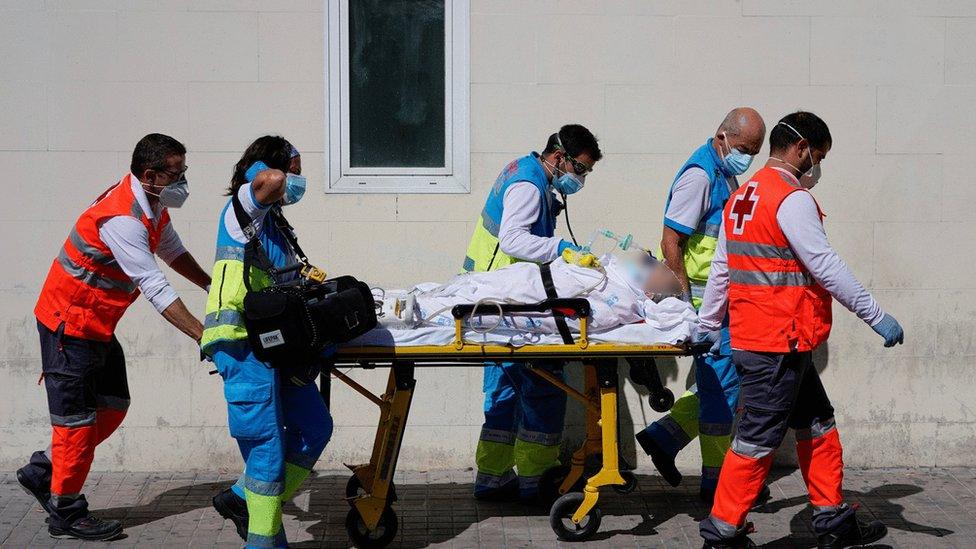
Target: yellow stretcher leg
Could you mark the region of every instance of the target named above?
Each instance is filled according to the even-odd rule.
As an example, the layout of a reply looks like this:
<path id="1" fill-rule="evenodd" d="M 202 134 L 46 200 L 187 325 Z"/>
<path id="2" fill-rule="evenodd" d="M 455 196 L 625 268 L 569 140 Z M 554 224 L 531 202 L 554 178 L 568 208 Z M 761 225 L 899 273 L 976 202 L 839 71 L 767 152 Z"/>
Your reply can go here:
<path id="1" fill-rule="evenodd" d="M 602 465 L 600 471 L 588 479 L 583 493 L 585 498 L 572 517 L 574 523 L 579 524 L 595 506 L 598 500 L 600 487 L 610 485 L 622 485 L 626 482 L 619 470 L 617 420 L 617 393 L 618 389 L 616 363 L 598 365 L 587 365 L 587 391 L 599 392 L 599 416 L 588 410 L 587 427 L 587 440 L 584 444 L 582 456 L 584 461 L 587 454 L 598 444 L 602 447 Z M 582 464 L 577 465 L 577 455 L 582 453 L 578 450 L 573 459 L 573 469 L 582 473 Z M 565 483 L 560 489 L 572 487 Z M 599 442 L 590 439 L 598 437 Z"/>
<path id="2" fill-rule="evenodd" d="M 412 363 L 396 362 L 391 367 L 386 391 L 382 396 L 369 399 L 378 403 L 380 408 L 380 416 L 369 463 L 350 467 L 362 491 L 361 495 L 353 496 L 350 502 L 358 511 L 367 529 L 374 530 L 379 523 L 382 515 L 391 502 L 390 491 L 409 410 L 415 385 Z M 340 379 L 361 393 L 366 390 L 347 377 L 336 375 Z"/>

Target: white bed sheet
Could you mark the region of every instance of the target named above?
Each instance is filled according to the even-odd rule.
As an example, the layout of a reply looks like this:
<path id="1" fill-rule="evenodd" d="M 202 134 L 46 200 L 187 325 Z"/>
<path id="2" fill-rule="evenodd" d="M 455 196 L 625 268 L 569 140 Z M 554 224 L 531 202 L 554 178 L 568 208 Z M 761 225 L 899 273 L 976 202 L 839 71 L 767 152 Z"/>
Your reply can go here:
<path id="1" fill-rule="evenodd" d="M 697 323 L 696 315 L 686 304 L 674 298 L 667 298 L 656 304 L 653 314 L 644 322 L 620 326 L 600 333 L 589 333 L 589 340 L 595 343 L 656 344 L 679 344 L 690 340 Z M 408 327 L 396 320 L 390 321 L 382 319 L 378 327 L 343 346 L 381 346 L 386 347 L 399 346 L 450 345 L 454 339 L 454 326 L 429 326 Z M 536 333 L 520 332 L 500 327 L 488 333 L 481 334 L 472 330 L 466 330 L 464 335 L 466 342 L 520 346 L 535 344 L 558 344 L 563 342 L 558 334 L 543 335 Z M 388 291 L 386 295 L 390 297 L 397 295 L 397 291 Z"/>

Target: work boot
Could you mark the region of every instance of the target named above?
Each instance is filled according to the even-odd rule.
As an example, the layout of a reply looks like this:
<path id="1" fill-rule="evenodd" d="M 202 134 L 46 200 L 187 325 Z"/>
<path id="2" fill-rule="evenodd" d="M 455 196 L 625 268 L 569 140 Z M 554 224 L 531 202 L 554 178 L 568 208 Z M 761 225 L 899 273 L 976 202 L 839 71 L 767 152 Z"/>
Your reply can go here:
<path id="1" fill-rule="evenodd" d="M 44 510 L 50 514 L 53 508 L 50 502 L 50 487 L 52 471 L 52 464 L 43 451 L 36 451 L 32 455 L 28 464 L 16 471 L 16 476 L 19 483 L 24 490 L 35 498 Z"/>
<path id="2" fill-rule="evenodd" d="M 887 527 L 879 521 L 864 522 L 857 519 L 854 507 L 848 507 L 825 521 L 822 517 L 814 516 L 814 529 L 817 535 L 819 549 L 838 549 L 871 544 L 885 537 L 887 533 Z M 827 528 L 823 530 L 823 523 L 827 523 Z M 817 528 L 819 521 L 821 528 Z"/>
<path id="3" fill-rule="evenodd" d="M 771 494 L 769 486 L 764 484 L 761 490 L 752 506 L 752 508 L 760 507 L 771 499 Z M 700 488 L 699 495 L 701 501 L 710 508 L 714 504 L 715 489 L 704 488 Z"/>
<path id="4" fill-rule="evenodd" d="M 246 541 L 248 528 L 249 515 L 245 499 L 238 496 L 232 489 L 228 488 L 214 496 L 212 500 L 212 504 L 214 508 L 224 519 L 231 520 L 234 524 L 238 534 L 242 539 Z"/>
<path id="5" fill-rule="evenodd" d="M 682 474 L 676 469 L 674 458 L 662 450 L 652 438 L 648 432 L 644 430 L 635 435 L 636 440 L 645 453 L 650 456 L 654 465 L 665 481 L 673 487 L 677 487 L 682 482 Z"/>
<path id="6" fill-rule="evenodd" d="M 52 501 L 53 511 L 50 515 L 48 526 L 49 535 L 54 538 L 63 539 L 78 539 L 92 541 L 107 541 L 120 536 L 123 531 L 121 523 L 116 520 L 103 520 L 89 514 L 86 496 L 82 495 L 72 499 L 60 498 L 55 505 Z"/>

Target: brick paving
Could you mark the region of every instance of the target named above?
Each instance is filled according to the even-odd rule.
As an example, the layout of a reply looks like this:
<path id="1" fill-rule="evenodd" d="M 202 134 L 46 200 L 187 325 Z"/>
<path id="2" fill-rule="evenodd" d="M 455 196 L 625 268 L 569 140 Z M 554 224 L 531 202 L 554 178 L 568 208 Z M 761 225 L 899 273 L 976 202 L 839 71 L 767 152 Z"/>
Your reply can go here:
<path id="1" fill-rule="evenodd" d="M 477 502 L 471 498 L 471 471 L 398 472 L 396 510 L 400 520 L 399 535 L 391 547 L 669 547 L 700 547 L 696 523 L 707 512 L 697 499 L 697 479 L 689 477 L 679 489 L 667 488 L 657 476 L 640 475 L 638 490 L 624 496 L 605 489 L 601 494 L 602 527 L 593 540 L 581 544 L 557 543 L 544 511 L 521 505 Z M 210 506 L 210 497 L 233 481 L 228 474 L 92 473 L 85 490 L 92 508 L 102 517 L 123 520 L 127 537 L 105 544 L 52 539 L 46 534 L 45 515 L 31 498 L 20 490 L 13 473 L 0 473 L 0 547 L 102 546 L 115 547 L 241 547 L 232 523 L 223 521 Z M 976 468 L 917 469 L 848 470 L 845 483 L 848 501 L 860 503 L 862 513 L 886 521 L 890 535 L 875 547 L 932 548 L 949 547 L 976 548 Z M 286 533 L 293 547 L 349 547 L 343 523 L 349 506 L 342 498 L 348 472 L 320 472 L 284 509 Z M 750 515 L 758 530 L 752 539 L 766 547 L 815 547 L 802 479 L 796 470 L 776 470 L 773 475 L 771 502 Z"/>

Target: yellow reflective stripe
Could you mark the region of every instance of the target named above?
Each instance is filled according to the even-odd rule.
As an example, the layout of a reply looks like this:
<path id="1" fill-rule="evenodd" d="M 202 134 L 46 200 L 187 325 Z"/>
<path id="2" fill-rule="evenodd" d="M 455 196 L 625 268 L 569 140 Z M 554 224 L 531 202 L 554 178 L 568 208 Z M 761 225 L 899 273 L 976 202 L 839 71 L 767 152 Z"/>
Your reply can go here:
<path id="1" fill-rule="evenodd" d="M 476 463 L 478 471 L 492 475 L 500 476 L 510 470 L 514 465 L 514 445 L 482 440 L 477 444 L 476 455 Z"/>
<path id="2" fill-rule="evenodd" d="M 274 537 L 281 531 L 282 525 L 281 521 L 282 503 L 279 495 L 270 496 L 262 495 L 252 491 L 244 487 L 249 518 L 248 523 L 248 533 L 263 536 Z"/>
<path id="3" fill-rule="evenodd" d="M 559 445 L 544 445 L 524 441 L 517 438 L 514 450 L 514 458 L 519 477 L 532 477 L 541 475 L 548 469 L 559 464 Z"/>

